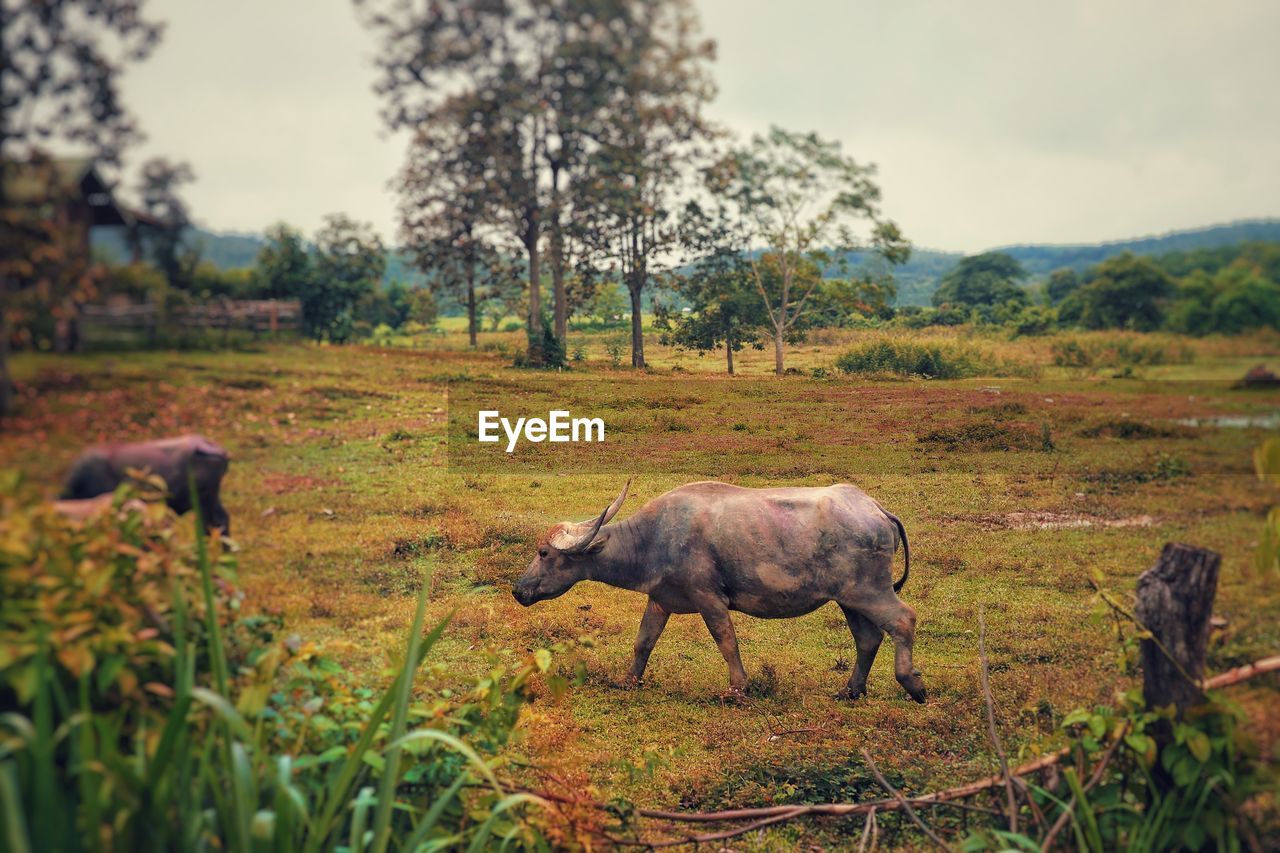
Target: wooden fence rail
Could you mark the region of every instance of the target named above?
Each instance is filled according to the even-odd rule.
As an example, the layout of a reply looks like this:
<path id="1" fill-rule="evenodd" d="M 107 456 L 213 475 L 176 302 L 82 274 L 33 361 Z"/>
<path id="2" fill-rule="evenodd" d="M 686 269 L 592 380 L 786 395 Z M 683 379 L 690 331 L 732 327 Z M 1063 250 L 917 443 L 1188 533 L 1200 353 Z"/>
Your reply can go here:
<path id="1" fill-rule="evenodd" d="M 80 320 L 88 325 L 147 330 L 153 333 L 160 327 L 198 328 L 227 330 L 236 329 L 258 332 L 272 332 L 296 329 L 301 322 L 301 306 L 299 300 L 219 300 L 204 303 L 174 306 L 165 310 L 155 304 L 116 303 L 101 305 L 85 305 L 81 307 Z"/>

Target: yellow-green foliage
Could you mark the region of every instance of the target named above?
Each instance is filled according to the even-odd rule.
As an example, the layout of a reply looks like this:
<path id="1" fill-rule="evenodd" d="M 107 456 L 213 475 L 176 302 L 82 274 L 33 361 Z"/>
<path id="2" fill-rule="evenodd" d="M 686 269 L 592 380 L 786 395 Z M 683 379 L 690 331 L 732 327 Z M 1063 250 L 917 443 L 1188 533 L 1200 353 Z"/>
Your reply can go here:
<path id="1" fill-rule="evenodd" d="M 111 508 L 82 521 L 71 520 L 34 497 L 34 488 L 23 485 L 15 471 L 0 474 L 0 692 L 9 692 L 19 708 L 30 705 L 38 683 L 38 653 L 47 644 L 54 674 L 69 696 L 75 694 L 77 682 L 86 679 L 94 707 L 127 706 L 137 713 L 150 711 L 172 694 L 174 648 L 172 644 L 173 602 L 176 590 L 192 603 L 187 618 L 205 622 L 193 544 L 187 527 L 173 528 L 171 511 L 160 501 L 130 500 L 134 493 L 126 486 L 118 492 Z M 216 601 L 219 623 L 228 623 L 236 602 L 222 583 Z M 221 564 L 221 549 L 215 545 L 212 560 Z M 229 577 L 230 565 L 222 564 L 219 570 Z"/>

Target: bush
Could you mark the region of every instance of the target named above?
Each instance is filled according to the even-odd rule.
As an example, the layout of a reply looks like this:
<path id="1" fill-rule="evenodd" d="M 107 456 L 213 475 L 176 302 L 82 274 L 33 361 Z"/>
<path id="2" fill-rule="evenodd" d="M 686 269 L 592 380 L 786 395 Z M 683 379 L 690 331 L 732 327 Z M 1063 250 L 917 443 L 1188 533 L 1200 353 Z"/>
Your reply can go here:
<path id="1" fill-rule="evenodd" d="M 835 368 L 847 374 L 889 374 L 947 379 L 976 375 L 981 369 L 975 357 L 954 347 L 928 346 L 908 342 L 880 341 L 858 346 L 844 352 L 835 360 Z"/>
<path id="2" fill-rule="evenodd" d="M 551 652 L 541 648 L 514 667 L 495 657 L 471 690 L 433 693 L 411 684 L 425 657 L 444 633 L 449 616 L 424 633 L 426 594 L 424 585 L 398 674 L 385 694 L 355 686 L 341 668 L 312 649 L 274 641 L 275 619 L 240 616 L 230 579 L 231 559 L 203 538 L 198 518 L 189 537 L 161 503 L 135 507 L 121 491 L 112 509 L 82 523 L 67 521 L 21 488 L 15 475 L 0 479 L 0 708 L 0 815 L 7 849 L 144 849 L 323 850 L 353 844 L 352 849 L 482 848 L 508 841 L 518 847 L 547 845 L 519 810 L 537 798 L 507 791 L 494 773 L 494 753 L 507 743 L 531 676 L 550 670 Z"/>

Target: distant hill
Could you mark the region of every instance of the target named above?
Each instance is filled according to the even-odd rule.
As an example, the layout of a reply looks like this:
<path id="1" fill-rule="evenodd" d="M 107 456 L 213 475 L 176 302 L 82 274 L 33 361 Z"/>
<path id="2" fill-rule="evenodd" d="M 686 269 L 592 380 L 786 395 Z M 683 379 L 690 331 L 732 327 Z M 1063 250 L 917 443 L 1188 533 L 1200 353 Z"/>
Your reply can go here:
<path id="1" fill-rule="evenodd" d="M 202 260 L 209 262 L 221 269 L 241 268 L 254 266 L 259 252 L 266 242 L 262 234 L 229 232 L 223 233 L 201 228 L 193 228 L 189 239 L 201 246 Z M 95 253 L 111 262 L 123 262 L 130 256 L 125 243 L 124 229 L 112 228 L 101 228 L 94 231 L 93 246 Z M 384 283 L 395 281 L 407 283 L 419 283 L 426 279 L 411 266 L 409 259 L 404 253 L 388 251 Z"/>
<path id="2" fill-rule="evenodd" d="M 1280 241 L 1280 218 L 1243 221 L 1146 237 L 1092 244 L 1024 244 L 1000 247 L 990 250 L 1004 252 L 1018 259 L 1032 278 L 1042 278 L 1055 269 L 1066 267 L 1081 270 L 1126 251 L 1142 255 L 1156 255 L 1231 245 L 1251 241 Z M 893 270 L 900 305 L 927 305 L 939 280 L 964 254 L 917 248 L 906 264 Z M 851 264 L 872 270 L 884 268 L 883 261 L 873 256 L 853 255 L 850 259 Z"/>
<path id="3" fill-rule="evenodd" d="M 1019 260 L 1033 279 L 1043 278 L 1054 269 L 1068 267 L 1080 270 L 1125 251 L 1146 255 L 1220 247 L 1248 241 L 1280 241 L 1280 218 L 1242 221 L 1131 239 L 1091 244 L 1023 244 L 1001 247 L 991 250 L 1006 252 Z M 898 290 L 898 305 L 928 305 L 939 280 L 962 257 L 961 253 L 920 248 L 914 250 L 908 262 L 892 271 Z M 192 234 L 202 245 L 204 258 L 220 268 L 252 267 L 265 240 L 260 234 L 224 233 L 196 228 Z M 94 238 L 94 249 L 109 259 L 119 261 L 128 257 L 120 229 L 99 229 Z M 384 281 L 422 282 L 425 278 L 413 268 L 403 253 L 388 250 L 388 264 Z M 874 255 L 855 253 L 847 258 L 853 268 L 869 271 L 884 270 L 884 262 Z"/>

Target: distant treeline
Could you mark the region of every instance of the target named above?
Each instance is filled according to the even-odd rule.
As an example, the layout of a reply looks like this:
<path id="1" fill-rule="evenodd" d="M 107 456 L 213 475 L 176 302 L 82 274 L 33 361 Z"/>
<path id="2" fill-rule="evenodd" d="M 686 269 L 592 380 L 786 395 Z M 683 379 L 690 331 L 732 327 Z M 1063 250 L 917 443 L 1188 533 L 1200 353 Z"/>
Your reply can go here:
<path id="1" fill-rule="evenodd" d="M 1280 242 L 1280 220 L 1269 219 L 1231 223 L 1149 237 L 1093 244 L 1058 245 L 1050 244 L 1019 245 L 996 249 L 1018 260 L 1031 280 L 1047 277 L 1054 269 L 1069 268 L 1079 272 L 1126 251 L 1139 255 L 1197 256 L 1199 250 L 1217 250 L 1225 255 L 1241 243 L 1252 241 Z M 942 278 L 965 256 L 961 253 L 915 248 L 907 261 L 891 270 L 897 291 L 897 306 L 928 306 Z M 202 260 L 220 270 L 251 268 L 267 241 L 266 235 L 217 232 L 191 227 L 186 241 L 199 249 Z M 383 285 L 400 282 L 410 287 L 426 283 L 426 277 L 412 265 L 412 259 L 403 250 L 387 249 Z M 130 256 L 123 230 L 99 229 L 94 233 L 94 249 L 104 260 L 121 263 Z M 847 256 L 853 271 L 878 274 L 891 271 L 880 257 L 863 253 Z M 448 315 L 459 313 L 461 307 L 441 301 L 441 312 Z M 1166 267 L 1172 275 L 1184 275 L 1191 270 Z"/>

